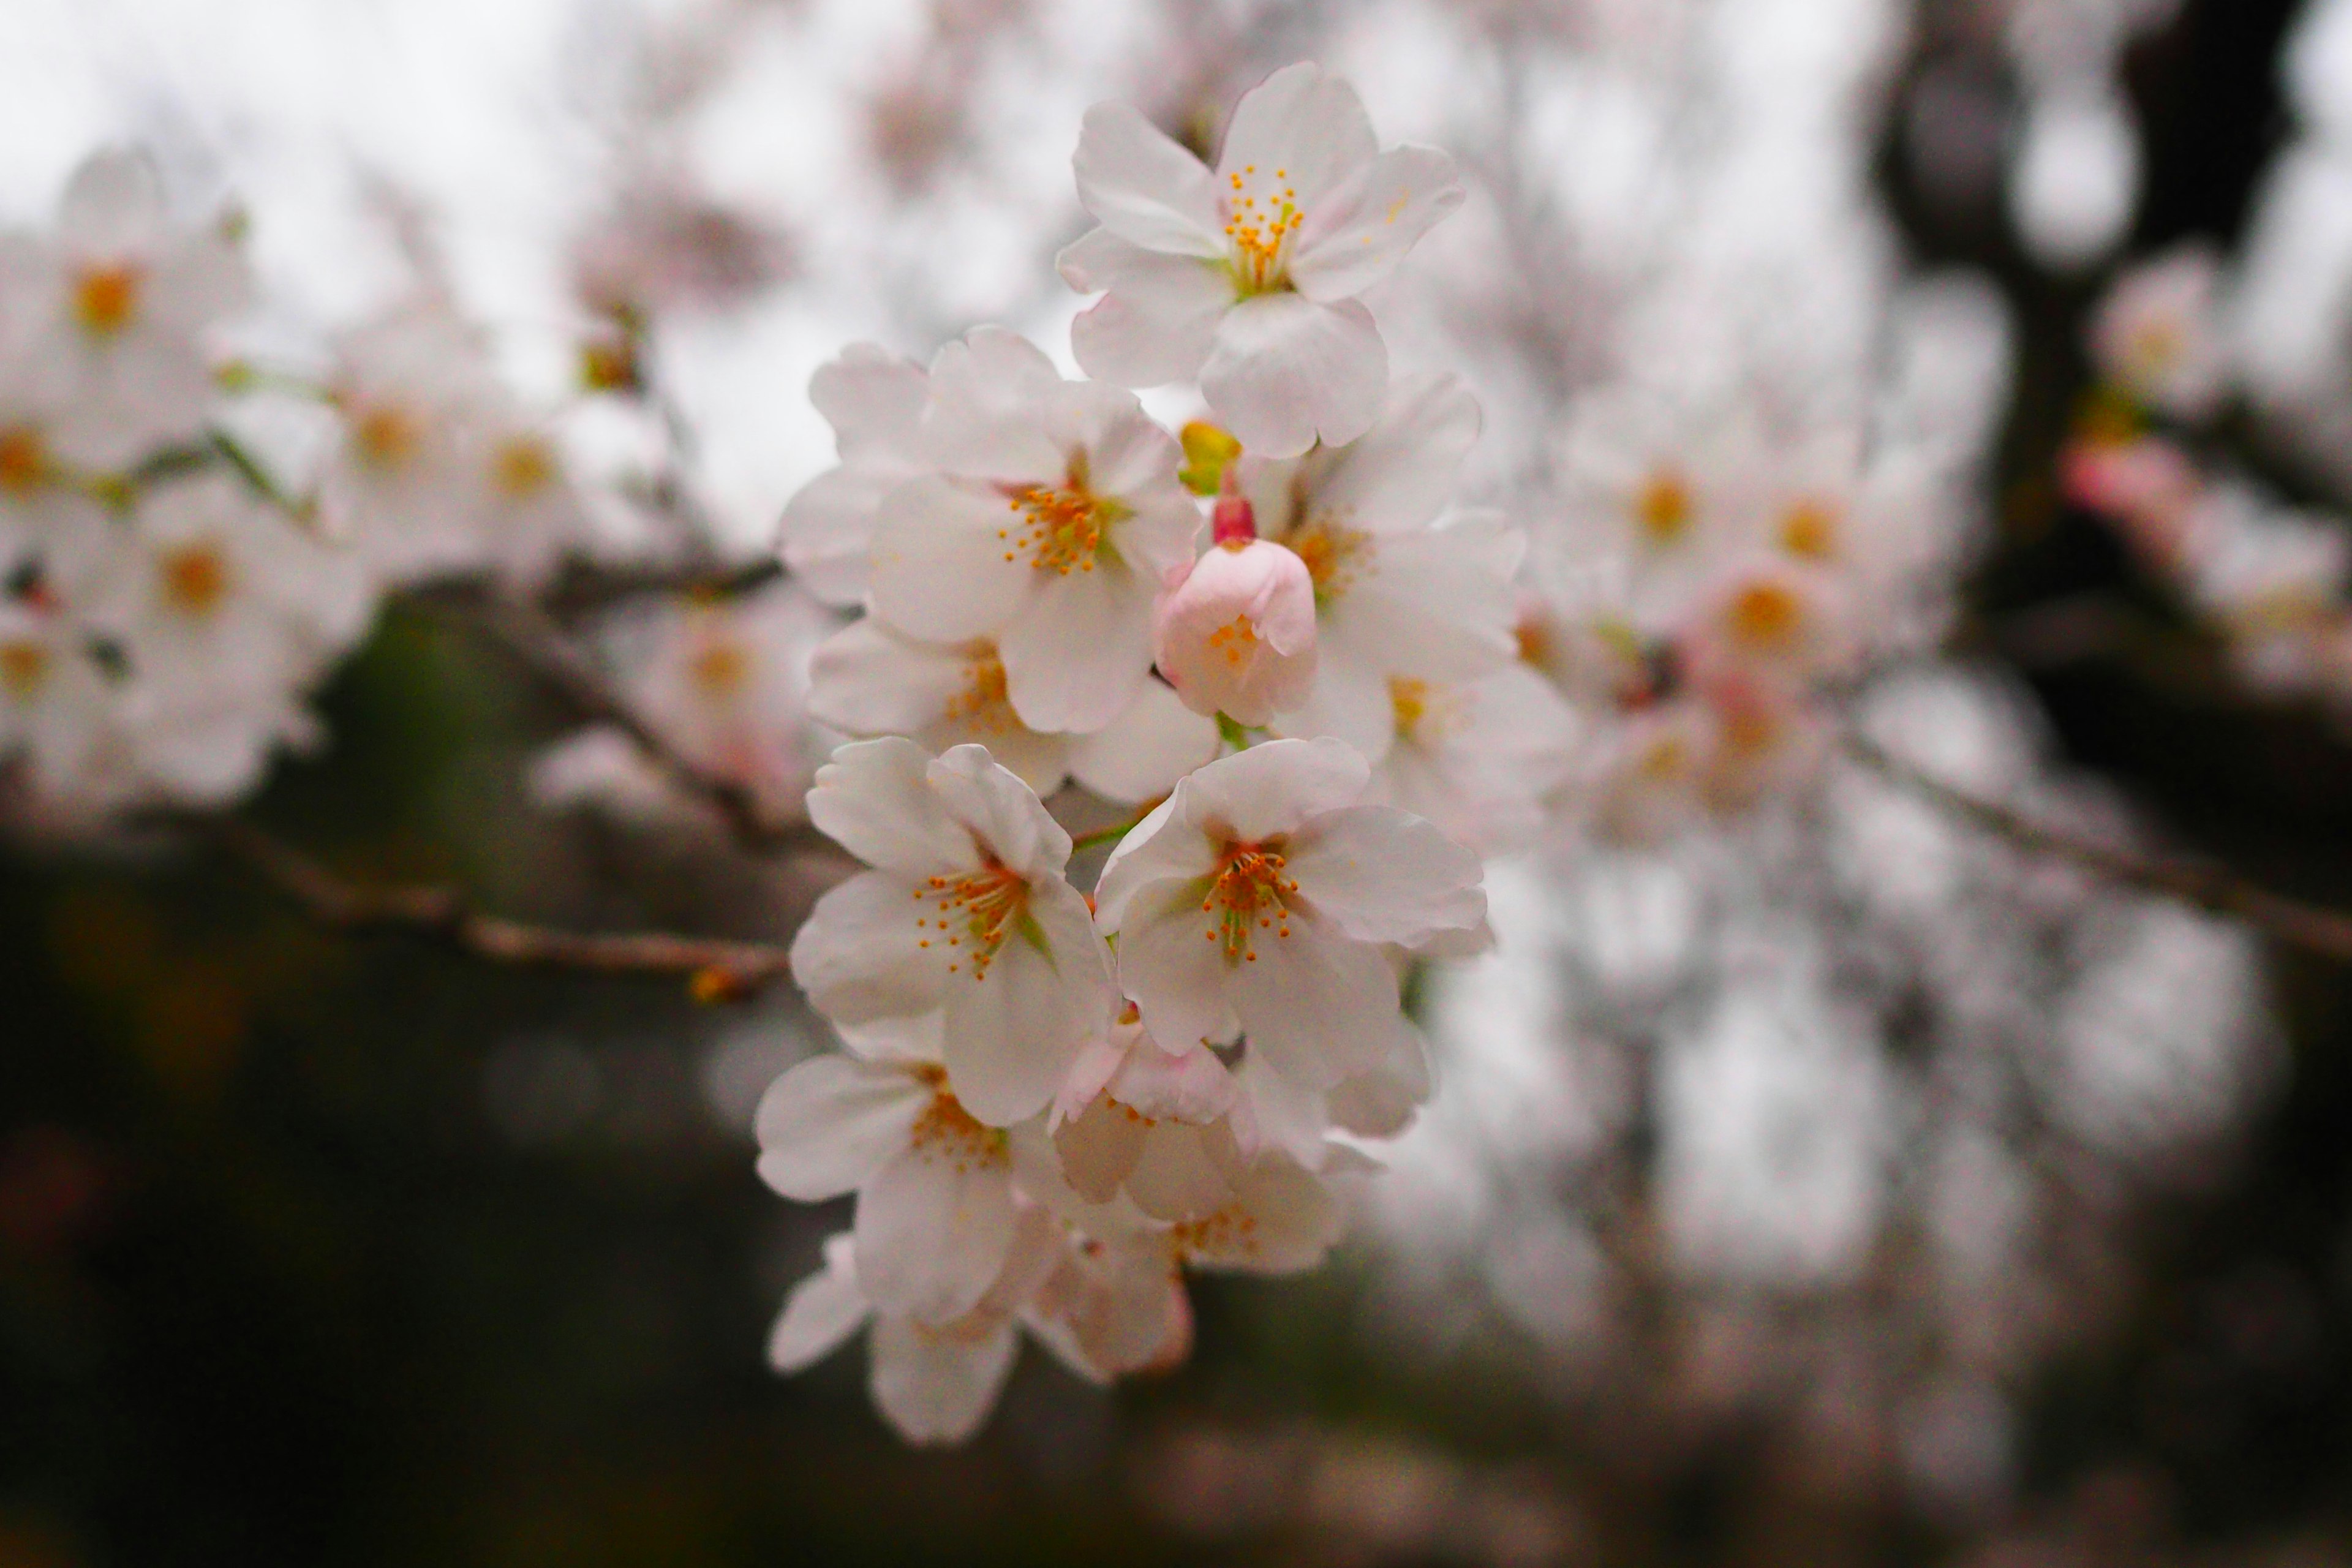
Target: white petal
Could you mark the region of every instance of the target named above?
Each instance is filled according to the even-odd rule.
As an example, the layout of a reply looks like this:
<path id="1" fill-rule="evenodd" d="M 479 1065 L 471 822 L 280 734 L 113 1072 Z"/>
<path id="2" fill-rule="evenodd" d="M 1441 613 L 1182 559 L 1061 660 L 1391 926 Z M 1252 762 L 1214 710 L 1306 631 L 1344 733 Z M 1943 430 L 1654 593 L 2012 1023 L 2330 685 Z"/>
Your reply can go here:
<path id="1" fill-rule="evenodd" d="M 1213 347 L 1217 323 L 1235 299 L 1232 279 L 1218 263 L 1140 249 L 1107 229 L 1097 229 L 1065 248 L 1056 260 L 1062 278 L 1079 291 L 1108 290 L 1106 296 L 1074 320 L 1071 329 L 1072 353 L 1088 375 L 1122 387 L 1148 387 L 1197 376 Z"/>
<path id="2" fill-rule="evenodd" d="M 1123 563 L 1102 556 L 1089 572 L 1044 573 L 1019 616 L 1003 627 L 998 638 L 1011 703 L 1024 723 L 1034 730 L 1083 733 L 1104 729 L 1134 700 L 1151 668 L 1150 612 L 1154 584 Z"/>
<path id="3" fill-rule="evenodd" d="M 1069 772 L 1087 789 L 1118 805 L 1136 805 L 1167 795 L 1184 774 L 1214 760 L 1223 743 L 1213 719 L 1192 712 L 1164 681 L 1147 679 L 1129 706 L 1107 728 L 1072 742 L 1068 751 Z"/>
<path id="4" fill-rule="evenodd" d="M 1279 740 L 1257 745 L 1204 767 L 1183 781 L 1175 796 L 1190 822 L 1240 842 L 1255 842 L 1297 828 L 1308 816 L 1354 803 L 1369 780 L 1369 768 L 1360 755 L 1342 742 L 1329 740 Z"/>
<path id="5" fill-rule="evenodd" d="M 1139 1208 L 1157 1219 L 1177 1221 L 1210 1214 L 1233 1199 L 1233 1188 L 1209 1145 L 1219 1140 L 1230 1150 L 1230 1134 L 1221 1128 L 1204 1129 L 1176 1123 L 1163 1123 L 1150 1130 L 1140 1152 L 1126 1180 L 1127 1190 Z"/>
<path id="6" fill-rule="evenodd" d="M 1016 776 L 994 763 L 983 746 L 969 744 L 954 747 L 927 766 L 926 781 L 948 811 L 1004 867 L 1027 880 L 1057 882 L 1070 853 L 1070 837 L 1049 815 L 1034 793 Z"/>
<path id="7" fill-rule="evenodd" d="M 1171 795 L 1125 835 L 1107 861 L 1094 892 L 1097 923 L 1107 931 L 1120 930 L 1129 900 L 1143 887 L 1166 878 L 1188 881 L 1211 876 L 1215 868 L 1216 846 L 1178 814 L 1178 800 Z"/>
<path id="8" fill-rule="evenodd" d="M 1476 400 L 1458 377 L 1444 373 L 1401 377 L 1390 390 L 1378 418 L 1361 438 L 1332 454 L 1307 500 L 1307 510 L 1341 527 L 1380 534 L 1421 528 L 1437 516 L 1450 499 L 1461 467 L 1478 437 L 1483 418 Z"/>
<path id="9" fill-rule="evenodd" d="M 1108 1204 L 1118 1193 L 1143 1152 L 1147 1131 L 1141 1118 L 1099 1096 L 1079 1115 L 1065 1121 L 1052 1135 L 1054 1147 L 1060 1159 L 1062 1173 L 1070 1186 L 1091 1204 Z"/>
<path id="10" fill-rule="evenodd" d="M 762 1097 L 757 1114 L 757 1131 L 761 1149 L 757 1168 L 761 1179 L 783 1196 L 801 1202 L 818 1202 L 856 1189 L 907 1146 L 910 1129 L 930 1100 L 930 1092 L 900 1067 L 827 1054 L 803 1061 L 778 1078 Z"/>
<path id="11" fill-rule="evenodd" d="M 909 476 L 898 465 L 858 465 L 835 468 L 807 482 L 786 504 L 780 525 L 780 543 L 786 566 L 808 590 L 827 604 L 845 607 L 856 605 L 866 595 L 874 532 L 884 497 Z"/>
<path id="12" fill-rule="evenodd" d="M 846 1236 L 828 1239 L 825 1267 L 800 1281 L 792 1290 L 772 1331 L 767 1349 L 770 1364 L 782 1373 L 796 1373 L 822 1359 L 846 1340 L 866 1321 L 871 1310 L 858 1286 L 846 1252 Z"/>
<path id="13" fill-rule="evenodd" d="M 920 449 L 925 459 L 949 473 L 982 479 L 1018 481 L 1059 480 L 1067 456 L 1040 428 L 1037 410 L 1066 384 L 1049 359 L 1031 343 L 1003 329 L 985 327 L 941 348 L 930 372 L 930 396 L 921 425 Z"/>
<path id="14" fill-rule="evenodd" d="M 1238 1094 L 1238 1084 L 1215 1054 L 1201 1045 L 1171 1053 L 1146 1036 L 1130 1049 L 1107 1085 L 1116 1100 L 1143 1114 L 1162 1121 L 1205 1124 L 1227 1113 Z"/>
<path id="15" fill-rule="evenodd" d="M 873 543 L 871 589 L 874 611 L 903 633 L 925 640 L 952 644 L 995 634 L 1019 612 L 1038 569 L 1009 550 L 1004 535 L 1020 515 L 1003 498 L 987 490 L 933 479 L 911 480 L 886 498 Z"/>
<path id="16" fill-rule="evenodd" d="M 1108 231 L 1150 250 L 1205 258 L 1222 258 L 1225 249 L 1214 179 L 1199 159 L 1154 126 L 1129 103 L 1108 100 L 1090 107 L 1084 116 L 1074 167 L 1081 203 Z"/>
<path id="17" fill-rule="evenodd" d="M 972 659 L 958 646 L 921 642 L 898 633 L 870 616 L 834 634 L 816 648 L 811 660 L 806 707 L 811 717 L 846 733 L 913 734 L 940 721 L 971 684 Z"/>
<path id="18" fill-rule="evenodd" d="M 834 426 L 839 454 L 845 459 L 877 447 L 911 455 L 929 388 L 928 376 L 921 366 L 867 342 L 853 343 L 813 374 L 809 392 L 811 402 Z"/>
<path id="19" fill-rule="evenodd" d="M 949 978 L 943 1042 L 950 1082 L 972 1116 L 993 1126 L 1009 1126 L 1046 1107 L 1087 1039 L 1101 1033 L 1111 1007 L 1106 953 L 1080 896 L 1065 883 L 1051 881 L 1033 886 L 1028 912 L 1035 935 L 1019 931 L 1008 937 L 983 972 L 968 963 Z"/>
<path id="20" fill-rule="evenodd" d="M 1287 921 L 1288 936 L 1263 929 L 1252 933 L 1255 960 L 1226 965 L 1227 991 L 1253 1054 L 1261 1054 L 1274 1069 L 1310 1090 L 1326 1090 L 1355 1073 L 1374 1069 L 1396 1049 L 1393 1037 L 1406 1026 L 1399 1007 L 1394 974 L 1379 948 L 1351 940 L 1310 914 L 1294 910 Z"/>
<path id="21" fill-rule="evenodd" d="M 1129 903 L 1119 934 L 1117 961 L 1119 988 L 1137 1003 L 1145 1026 L 1156 1039 L 1188 1046 L 1231 1039 L 1235 1028 L 1234 1016 L 1227 999 L 1227 967 L 1213 922 L 1201 909 L 1201 884 L 1164 879 L 1149 884 Z"/>
<path id="22" fill-rule="evenodd" d="M 1451 157 L 1433 148 L 1407 146 L 1386 151 L 1306 211 L 1289 270 L 1297 289 L 1310 299 L 1326 301 L 1356 296 L 1385 278 L 1423 233 L 1463 204 L 1465 191 Z"/>
<path id="23" fill-rule="evenodd" d="M 1244 300 L 1221 319 L 1214 349 L 1201 374 L 1202 392 L 1212 409 L 1245 447 L 1269 458 L 1293 457 L 1320 440 L 1333 446 L 1360 437 L 1376 417 L 1388 379 L 1388 353 L 1370 313 L 1353 300 L 1321 305 L 1295 293 L 1273 293 Z"/>
<path id="24" fill-rule="evenodd" d="M 1339 1235 L 1343 1215 L 1329 1189 L 1310 1172 L 1282 1155 L 1268 1153 L 1233 1177 L 1236 1196 L 1230 1211 L 1255 1222 L 1248 1226 L 1203 1227 L 1202 1242 L 1193 1256 L 1204 1265 L 1262 1272 L 1292 1272 L 1318 1264 Z"/>
<path id="25" fill-rule="evenodd" d="M 1334 616 L 1319 626 L 1318 679 L 1306 705 L 1294 712 L 1278 716 L 1272 728 L 1279 735 L 1302 739 L 1328 738 L 1346 744 L 1374 764 L 1383 760 L 1393 743 L 1397 723 L 1384 647 L 1375 640 L 1346 637 L 1349 624 Z"/>
<path id="26" fill-rule="evenodd" d="M 933 759 L 921 747 L 899 736 L 843 745 L 817 773 L 806 804 L 812 823 L 858 858 L 915 884 L 940 874 L 961 874 L 980 865 L 968 831 L 950 816 L 927 776 Z"/>
<path id="27" fill-rule="evenodd" d="M 870 1392 L 879 1410 L 905 1440 L 917 1445 L 947 1445 L 963 1441 L 977 1430 L 992 1410 L 1017 1355 L 1018 1335 L 1010 1319 L 992 1319 L 982 1323 L 933 1331 L 907 1319 L 877 1320 L 871 1340 Z"/>
<path id="28" fill-rule="evenodd" d="M 92 153 L 77 168 L 60 202 L 58 219 L 58 242 L 76 256 L 98 259 L 143 253 L 157 240 L 165 219 L 163 191 L 155 164 L 143 152 L 113 147 Z"/>
<path id="29" fill-rule="evenodd" d="M 931 912 L 932 905 L 915 898 L 906 882 L 880 871 L 856 876 L 823 895 L 793 940 L 790 956 L 793 977 L 817 1008 L 829 1017 L 848 1025 L 926 1013 L 941 1005 L 951 950 L 944 946 L 936 929 L 926 931 L 917 921 Z"/>
<path id="30" fill-rule="evenodd" d="M 1000 1274 L 1015 1237 L 1016 1217 L 1004 1153 L 986 1151 L 967 1136 L 950 1131 L 892 1160 L 858 1194 L 855 1225 L 856 1273 L 866 1297 L 885 1314 L 911 1314 L 930 1324 L 950 1324 L 976 1306 Z"/>
<path id="31" fill-rule="evenodd" d="M 1299 62 L 1278 70 L 1240 99 L 1227 130 L 1216 173 L 1220 184 L 1237 172 L 1266 181 L 1277 171 L 1301 207 L 1309 210 L 1325 193 L 1378 155 L 1377 139 L 1359 96 L 1343 79 L 1328 76 L 1313 62 Z"/>
<path id="32" fill-rule="evenodd" d="M 1357 941 L 1412 944 L 1439 931 L 1475 929 L 1486 915 L 1480 857 L 1444 837 L 1428 821 L 1391 807 L 1363 805 L 1325 813 L 1293 836 L 1286 850 L 1287 873 L 1319 913 Z"/>

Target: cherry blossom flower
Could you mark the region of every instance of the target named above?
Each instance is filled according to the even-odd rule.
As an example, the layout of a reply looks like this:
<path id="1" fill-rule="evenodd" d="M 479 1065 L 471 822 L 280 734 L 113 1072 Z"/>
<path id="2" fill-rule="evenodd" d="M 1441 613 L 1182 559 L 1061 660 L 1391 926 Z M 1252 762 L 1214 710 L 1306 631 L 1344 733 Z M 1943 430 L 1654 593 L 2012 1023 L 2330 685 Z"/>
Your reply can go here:
<path id="1" fill-rule="evenodd" d="M 811 667 L 808 710 L 813 718 L 849 734 L 905 734 L 936 752 L 963 742 L 983 744 L 996 761 L 1045 798 L 1070 778 L 1108 800 L 1131 805 L 1164 797 L 1182 775 L 1215 758 L 1223 745 L 1213 721 L 1188 710 L 1171 688 L 1147 679 L 1129 706 L 1106 728 L 1080 736 L 1033 731 L 1024 725 L 1009 701 L 1004 667 L 993 643 L 984 638 L 956 646 L 928 644 L 906 637 L 870 616 L 840 630 L 817 649 Z"/>
<path id="2" fill-rule="evenodd" d="M 1009 1125 L 1045 1107 L 1084 1044 L 1103 1029 L 1111 1005 L 1106 956 L 1083 898 L 1062 878 L 1071 842 L 1029 789 L 977 745 L 956 746 L 936 761 L 908 739 L 893 738 L 845 745 L 818 774 L 807 807 L 817 826 L 875 868 L 826 892 L 794 939 L 793 972 L 817 1007 L 838 1023 L 855 1026 L 943 1011 L 944 1061 L 955 1095 L 989 1126 Z"/>
<path id="3" fill-rule="evenodd" d="M 1542 824 L 1547 797 L 1570 779 L 1582 727 L 1575 713 L 1543 678 L 1523 664 L 1513 664 L 1469 683 L 1442 684 L 1399 678 L 1390 683 L 1397 738 L 1374 773 L 1370 798 L 1423 816 L 1451 837 L 1485 854 L 1513 847 L 1531 838 Z"/>
<path id="4" fill-rule="evenodd" d="M 2221 261 L 2209 247 L 2190 244 L 2128 271 L 2116 283 L 2098 310 L 2090 329 L 2090 350 L 2103 375 L 2145 405 L 2179 419 L 2200 421 L 2214 413 L 2228 390 L 2231 367 L 2228 349 L 2218 318 Z"/>
<path id="5" fill-rule="evenodd" d="M 1154 610 L 1154 648 L 1158 667 L 1190 709 L 1203 714 L 1223 713 L 1244 727 L 1265 727 L 1277 712 L 1304 705 L 1311 694 L 1317 661 L 1315 588 L 1305 563 L 1291 549 L 1253 538 L 1223 539 L 1193 564 L 1172 576 Z"/>
<path id="6" fill-rule="evenodd" d="M 1108 1204 L 1123 1190 L 1140 1214 L 1170 1222 L 1213 1210 L 1232 1195 L 1225 1170 L 1239 1157 L 1234 1133 L 1223 1121 L 1237 1103 L 1238 1085 L 1214 1053 L 1201 1044 L 1175 1053 L 1162 1047 L 1145 1032 L 1133 1006 L 1108 1036 L 1087 1046 L 1058 1091 L 1048 1127 L 1064 1181 L 1090 1205 Z"/>
<path id="7" fill-rule="evenodd" d="M 1415 944 L 1443 932 L 1474 930 L 1485 918 L 1478 859 L 1423 820 L 1391 807 L 1355 805 L 1370 775 L 1362 758 L 1337 741 L 1267 742 L 1201 769 L 1129 834 L 1106 867 L 1096 895 L 1099 924 L 1118 936 L 1118 977 L 1154 1039 L 1188 1046 L 1247 1037 L 1249 1050 L 1309 1090 L 1384 1066 L 1406 1026 L 1398 1010 L 1396 981 L 1380 943 Z"/>
<path id="8" fill-rule="evenodd" d="M 64 614 L 19 602 L 0 605 L 0 755 L 22 756 L 28 764 L 36 793 L 52 799 L 68 798 L 90 787 L 93 768 L 111 721 L 114 700 L 110 683 L 89 651 L 89 631 Z"/>
<path id="9" fill-rule="evenodd" d="M 781 550 L 787 566 L 821 601 L 846 608 L 865 596 L 878 509 L 886 494 L 926 471 L 918 434 L 929 384 L 924 367 L 888 354 L 876 345 L 858 342 L 819 368 L 811 380 L 810 399 L 835 428 L 840 463 L 803 486 L 787 505 L 781 524 Z"/>
<path id="10" fill-rule="evenodd" d="M 244 257 L 223 226 L 186 227 L 171 218 L 155 165 L 140 153 L 118 149 L 97 153 L 78 169 L 60 201 L 55 235 L 45 241 L 20 236 L 0 244 L 0 296 L 9 300 L 6 354 L 31 368 L 56 418 L 46 432 L 54 454 L 68 465 L 103 473 L 125 469 L 161 447 L 189 443 L 201 434 L 215 389 L 204 340 L 205 331 L 245 305 L 251 285 Z"/>
<path id="11" fill-rule="evenodd" d="M 1147 386 L 1198 376 L 1210 406 L 1247 447 L 1269 457 L 1297 456 L 1314 444 L 1351 442 L 1373 422 L 1389 373 L 1387 351 L 1373 320 L 1356 297 L 1390 275 L 1420 236 L 1461 204 L 1465 191 L 1446 153 L 1412 145 L 1382 152 L 1354 89 L 1307 62 L 1279 69 L 1237 103 L 1214 174 L 1126 103 L 1101 103 L 1087 111 L 1075 163 L 1081 201 L 1102 226 L 1061 253 L 1061 275 L 1077 290 L 1108 292 L 1073 325 L 1073 350 L 1087 374 L 1122 385 Z"/>
<path id="12" fill-rule="evenodd" d="M 1181 455 L 1173 438 L 1149 419 L 1131 394 L 1062 378 L 1041 352 L 1012 333 L 983 328 L 942 350 L 932 366 L 920 439 L 934 473 L 889 492 L 873 543 L 872 602 L 876 615 L 907 635 L 942 644 L 992 637 L 1005 670 L 1008 700 L 1029 728 L 1082 733 L 1104 728 L 1137 698 L 1151 663 L 1150 611 L 1162 576 L 1190 560 L 1199 509 L 1175 479 Z"/>

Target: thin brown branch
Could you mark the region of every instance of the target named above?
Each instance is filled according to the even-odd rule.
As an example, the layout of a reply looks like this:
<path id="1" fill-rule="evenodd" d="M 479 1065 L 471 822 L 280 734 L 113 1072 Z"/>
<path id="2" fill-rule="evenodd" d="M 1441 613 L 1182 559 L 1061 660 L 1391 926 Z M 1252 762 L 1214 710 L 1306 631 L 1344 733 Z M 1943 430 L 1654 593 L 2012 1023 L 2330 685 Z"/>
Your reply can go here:
<path id="1" fill-rule="evenodd" d="M 586 654 L 543 613 L 527 605 L 419 595 L 410 601 L 485 637 L 561 696 L 582 719 L 610 724 L 622 731 L 672 784 L 715 809 L 740 845 L 765 855 L 814 841 L 805 827 L 774 820 L 749 788 L 686 757 L 611 687 Z"/>
<path id="2" fill-rule="evenodd" d="M 535 925 L 475 911 L 457 889 L 431 885 L 370 886 L 347 879 L 316 858 L 246 821 L 223 817 L 189 817 L 181 821 L 239 859 L 329 929 L 353 933 L 378 931 L 409 932 L 485 960 L 513 966 L 688 978 L 698 998 L 716 1000 L 746 997 L 790 972 L 788 949 L 773 944 L 692 937 L 663 932 L 583 933 Z"/>
<path id="3" fill-rule="evenodd" d="M 2071 862 L 2114 882 L 2177 900 L 2210 912 L 2240 918 L 2281 942 L 2335 959 L 2352 962 L 2352 915 L 2273 892 L 2214 862 L 2145 854 L 2038 821 L 2011 807 L 1982 798 L 1935 778 L 1895 757 L 1867 738 L 1849 732 L 1845 743 L 1848 753 L 1872 772 L 2023 850 Z"/>

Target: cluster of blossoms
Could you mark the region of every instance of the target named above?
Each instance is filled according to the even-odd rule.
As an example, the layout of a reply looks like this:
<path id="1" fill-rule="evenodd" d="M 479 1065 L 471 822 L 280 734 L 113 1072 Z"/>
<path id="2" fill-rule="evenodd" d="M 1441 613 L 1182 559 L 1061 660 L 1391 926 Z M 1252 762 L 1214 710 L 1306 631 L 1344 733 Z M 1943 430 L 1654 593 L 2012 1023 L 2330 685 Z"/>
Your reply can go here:
<path id="1" fill-rule="evenodd" d="M 1077 361 L 1102 380 L 1066 381 L 1035 346 L 986 327 L 941 350 L 928 370 L 856 347 L 820 372 L 812 392 L 839 434 L 841 465 L 803 489 L 785 516 L 785 561 L 817 595 L 866 612 L 814 652 L 808 707 L 830 726 L 885 737 L 845 745 L 816 776 L 810 819 L 872 868 L 822 898 L 793 944 L 796 978 L 850 1047 L 787 1072 L 761 1108 L 761 1173 L 787 1197 L 858 1196 L 854 1231 L 792 1296 L 772 1347 L 779 1366 L 797 1368 L 872 1318 L 874 1391 L 884 1412 L 910 1438 L 957 1439 L 984 1417 L 1023 1328 L 1095 1380 L 1181 1359 L 1189 1344 L 1184 1267 L 1293 1270 L 1318 1260 L 1338 1233 L 1347 1182 L 1370 1163 L 1339 1135 L 1392 1135 L 1431 1089 L 1423 1039 L 1400 1005 L 1399 973 L 1418 957 L 1474 952 L 1486 941 L 1481 859 L 1430 819 L 1498 828 L 1565 777 L 1573 727 L 1565 704 L 1514 663 L 1516 536 L 1490 514 L 1445 510 L 1480 417 L 1451 377 L 1389 378 L 1385 347 L 1357 296 L 1461 199 L 1449 160 L 1425 148 L 1381 152 L 1353 89 L 1311 65 L 1291 66 L 1241 99 L 1213 173 L 1124 105 L 1090 110 L 1076 161 L 1082 199 L 1102 225 L 1061 258 L 1074 286 L 1108 290 L 1074 329 Z M 1069 784 L 1144 814 L 1123 830 L 1089 898 L 1067 880 L 1074 842 L 1042 803 Z M 1171 436 L 1125 387 L 1197 379 L 1213 417 Z"/>

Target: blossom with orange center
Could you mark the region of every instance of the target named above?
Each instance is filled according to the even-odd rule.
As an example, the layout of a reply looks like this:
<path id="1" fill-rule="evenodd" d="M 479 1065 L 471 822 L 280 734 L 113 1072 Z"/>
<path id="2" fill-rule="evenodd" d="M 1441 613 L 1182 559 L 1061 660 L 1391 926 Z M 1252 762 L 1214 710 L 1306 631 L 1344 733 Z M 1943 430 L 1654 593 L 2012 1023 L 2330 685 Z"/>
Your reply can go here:
<path id="1" fill-rule="evenodd" d="M 73 283 L 73 313 L 82 330 L 95 338 L 116 336 L 132 323 L 139 310 L 144 279 L 143 269 L 132 264 L 116 263 L 85 268 L 78 275 Z"/>

